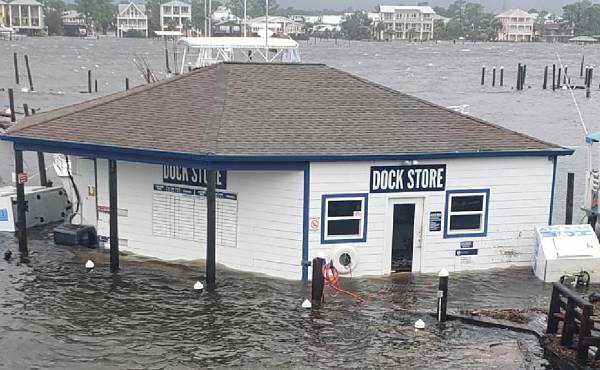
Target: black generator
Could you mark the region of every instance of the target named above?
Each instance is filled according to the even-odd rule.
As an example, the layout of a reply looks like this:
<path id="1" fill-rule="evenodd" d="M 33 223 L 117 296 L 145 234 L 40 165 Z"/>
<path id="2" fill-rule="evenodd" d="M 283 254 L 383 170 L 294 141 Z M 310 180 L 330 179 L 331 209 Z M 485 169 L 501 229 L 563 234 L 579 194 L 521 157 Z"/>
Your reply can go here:
<path id="1" fill-rule="evenodd" d="M 80 225 L 66 224 L 67 223 L 60 225 L 53 230 L 54 234 L 54 243 L 59 245 L 76 246 L 82 246 L 90 248 L 94 248 L 98 246 L 98 236 L 95 227 L 90 225 Z"/>

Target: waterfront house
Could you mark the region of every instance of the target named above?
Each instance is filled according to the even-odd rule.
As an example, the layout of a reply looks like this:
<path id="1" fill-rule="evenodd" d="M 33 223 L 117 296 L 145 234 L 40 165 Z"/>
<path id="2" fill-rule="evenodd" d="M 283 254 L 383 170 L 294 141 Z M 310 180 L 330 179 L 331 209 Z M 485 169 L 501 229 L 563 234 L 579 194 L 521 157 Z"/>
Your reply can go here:
<path id="1" fill-rule="evenodd" d="M 395 271 L 436 272 L 443 268 L 459 271 L 531 265 L 536 244 L 534 227 L 551 223 L 558 158 L 574 151 L 471 117 L 320 64 L 273 64 L 223 63 L 197 69 L 192 72 L 71 106 L 24 118 L 1 139 L 13 142 L 16 150 L 68 154 L 81 201 L 81 210 L 73 222 L 97 226 L 100 239 L 125 251 L 172 261 L 203 259 L 212 240 L 207 237 L 207 175 L 216 173 L 216 218 L 216 261 L 228 267 L 291 279 L 307 279 L 311 270 L 307 262 L 318 255 L 332 260 L 344 276 L 383 275 Z"/>
<path id="2" fill-rule="evenodd" d="M 498 41 L 525 42 L 529 42 L 533 40 L 534 17 L 525 11 L 520 9 L 510 9 L 496 16 L 500 21 L 502 25 L 502 28 L 498 30 L 498 34 L 497 37 Z"/>
<path id="3" fill-rule="evenodd" d="M 116 29 L 118 37 L 139 37 L 141 36 L 148 37 L 148 22 L 145 5 L 130 2 L 126 4 L 118 4 L 118 9 Z"/>
<path id="4" fill-rule="evenodd" d="M 34 0 L 15 0 L 8 2 L 0 1 L 0 23 L 4 23 L 4 26 L 13 28 L 17 32 L 29 34 L 39 34 L 44 28 L 44 15 L 41 3 Z"/>
<path id="5" fill-rule="evenodd" d="M 303 24 L 292 20 L 286 17 L 276 16 L 269 16 L 268 21 L 268 25 L 269 31 L 273 34 L 281 33 L 290 34 L 296 34 L 303 33 Z M 266 23 L 266 19 L 263 15 L 263 17 L 258 17 L 250 20 L 249 24 L 251 32 L 254 34 L 264 34 Z"/>
<path id="6" fill-rule="evenodd" d="M 182 30 L 184 26 L 191 24 L 191 4 L 176 0 L 174 1 L 170 1 L 160 5 L 160 24 L 161 30 L 166 30 L 172 28 L 172 30 Z"/>
<path id="7" fill-rule="evenodd" d="M 227 21 L 223 21 L 213 24 L 212 36 L 217 37 L 240 37 L 244 35 L 242 31 L 244 26 L 239 21 L 233 20 L 229 20 Z"/>
<path id="8" fill-rule="evenodd" d="M 384 31 L 390 40 L 415 40 L 424 41 L 433 39 L 434 33 L 434 19 L 435 11 L 429 6 L 396 6 L 380 5 L 378 10 L 381 15 L 379 20 L 386 26 Z"/>
<path id="9" fill-rule="evenodd" d="M 63 12 L 61 16 L 61 21 L 63 28 L 63 32 L 65 36 L 75 36 L 79 37 L 87 35 L 87 26 L 85 17 L 76 10 L 68 10 Z"/>

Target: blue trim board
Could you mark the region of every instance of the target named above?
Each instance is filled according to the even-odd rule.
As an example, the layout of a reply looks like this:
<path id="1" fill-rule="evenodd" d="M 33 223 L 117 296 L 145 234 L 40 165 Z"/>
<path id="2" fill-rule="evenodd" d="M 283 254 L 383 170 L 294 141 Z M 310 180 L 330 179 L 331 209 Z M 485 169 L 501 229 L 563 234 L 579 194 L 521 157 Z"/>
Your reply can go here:
<path id="1" fill-rule="evenodd" d="M 573 154 L 574 150 L 565 148 L 533 150 L 520 150 L 441 152 L 411 153 L 320 154 L 283 154 L 231 155 L 201 154 L 146 149 L 68 141 L 49 140 L 6 135 L 1 135 L 0 140 L 12 141 L 17 149 L 25 151 L 37 151 L 51 153 L 59 153 L 89 157 L 120 160 L 143 163 L 172 164 L 183 165 L 209 169 L 224 169 L 223 164 L 229 163 L 230 166 L 238 165 L 249 162 L 260 163 L 266 162 L 277 163 L 316 161 L 358 161 L 391 160 L 441 159 L 460 158 L 507 157 L 540 156 L 557 156 Z"/>
<path id="2" fill-rule="evenodd" d="M 359 243 L 366 242 L 367 238 L 368 212 L 368 193 L 347 193 L 345 194 L 338 193 L 334 194 L 326 194 L 322 195 L 321 206 L 321 244 L 332 244 L 355 243 Z M 326 208 L 326 203 L 328 199 L 334 199 L 337 198 L 364 198 L 363 221 L 363 234 L 362 238 L 347 239 L 325 240 L 325 222 L 327 222 Z"/>
<path id="3" fill-rule="evenodd" d="M 553 219 L 554 204 L 555 198 L 556 176 L 557 178 L 557 163 L 558 161 L 556 156 L 554 156 L 553 158 L 552 156 L 553 166 L 552 184 L 551 187 L 551 195 L 549 213 L 549 217 L 548 226 L 552 225 Z"/>
<path id="4" fill-rule="evenodd" d="M 303 213 L 302 246 L 302 262 L 308 262 L 309 254 L 309 218 L 310 196 L 310 165 L 308 162 L 303 172 L 304 179 L 303 188 Z M 307 263 L 302 263 L 302 275 L 301 277 L 303 282 L 308 282 L 308 267 Z"/>
<path id="5" fill-rule="evenodd" d="M 445 211 L 444 222 L 444 239 L 457 238 L 464 238 L 483 237 L 487 237 L 488 225 L 489 212 L 490 192 L 490 188 L 484 189 L 473 189 L 451 190 L 446 191 Z M 486 195 L 485 216 L 484 221 L 484 227 L 483 232 L 475 233 L 448 234 L 449 224 L 450 196 L 453 194 L 469 194 L 472 193 L 485 193 Z"/>

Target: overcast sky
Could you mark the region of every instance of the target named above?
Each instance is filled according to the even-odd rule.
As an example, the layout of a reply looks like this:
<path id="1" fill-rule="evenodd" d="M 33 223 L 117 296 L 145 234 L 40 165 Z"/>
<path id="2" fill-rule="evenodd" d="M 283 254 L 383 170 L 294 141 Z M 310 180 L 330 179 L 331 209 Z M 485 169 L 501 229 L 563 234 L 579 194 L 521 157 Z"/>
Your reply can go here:
<path id="1" fill-rule="evenodd" d="M 393 5 L 413 5 L 422 0 L 391 0 L 387 1 L 377 0 L 277 0 L 284 7 L 291 6 L 301 9 L 345 9 L 349 7 L 356 9 L 371 9 L 378 4 Z M 571 3 L 576 2 L 576 0 L 470 0 L 473 2 L 478 2 L 484 5 L 487 10 L 495 12 L 501 11 L 504 3 L 506 4 L 506 8 L 514 8 L 519 7 L 527 10 L 531 8 L 544 9 L 554 12 L 561 13 L 562 6 Z M 453 0 L 428 0 L 431 5 L 447 6 L 448 4 L 453 2 Z"/>

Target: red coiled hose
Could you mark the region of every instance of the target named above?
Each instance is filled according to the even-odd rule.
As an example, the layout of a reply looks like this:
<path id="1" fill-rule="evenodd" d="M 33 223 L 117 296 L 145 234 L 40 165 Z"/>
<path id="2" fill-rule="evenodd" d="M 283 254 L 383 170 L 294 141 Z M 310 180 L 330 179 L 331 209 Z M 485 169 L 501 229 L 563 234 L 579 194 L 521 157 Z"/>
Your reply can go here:
<path id="1" fill-rule="evenodd" d="M 357 294 L 343 289 L 340 287 L 339 280 L 339 274 L 338 270 L 334 267 L 332 262 L 328 263 L 325 263 L 322 268 L 322 271 L 325 283 L 334 290 L 339 293 L 345 294 L 355 299 L 361 303 L 366 301 Z M 321 302 L 324 303 L 324 296 L 321 297 Z"/>

